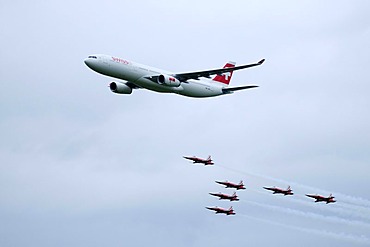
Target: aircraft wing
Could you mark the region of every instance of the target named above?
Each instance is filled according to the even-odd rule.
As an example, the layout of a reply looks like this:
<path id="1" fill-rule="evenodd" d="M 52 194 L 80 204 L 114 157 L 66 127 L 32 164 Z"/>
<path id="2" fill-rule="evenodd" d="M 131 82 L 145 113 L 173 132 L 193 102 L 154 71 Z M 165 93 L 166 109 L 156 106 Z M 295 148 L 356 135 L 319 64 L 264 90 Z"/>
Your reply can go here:
<path id="1" fill-rule="evenodd" d="M 182 82 L 184 82 L 190 79 L 193 79 L 197 80 L 201 77 L 211 78 L 210 77 L 211 75 L 220 74 L 221 74 L 233 71 L 252 67 L 261 65 L 265 60 L 266 59 L 263 59 L 258 62 L 253 64 L 242 65 L 228 68 L 215 69 L 211 70 L 199 71 L 195 72 L 179 73 L 174 75 L 176 78 Z M 236 90 L 240 90 L 242 89 L 238 89 Z"/>
<path id="2" fill-rule="evenodd" d="M 126 82 L 125 84 L 131 88 L 133 89 L 137 89 L 141 88 L 141 87 L 137 85 L 132 82 Z"/>
<path id="3" fill-rule="evenodd" d="M 195 157 L 185 157 L 184 155 L 184 158 L 192 161 L 197 161 L 199 160 Z"/>
<path id="4" fill-rule="evenodd" d="M 322 197 L 318 195 L 314 195 L 306 194 L 307 197 L 310 197 L 315 199 L 322 198 Z"/>

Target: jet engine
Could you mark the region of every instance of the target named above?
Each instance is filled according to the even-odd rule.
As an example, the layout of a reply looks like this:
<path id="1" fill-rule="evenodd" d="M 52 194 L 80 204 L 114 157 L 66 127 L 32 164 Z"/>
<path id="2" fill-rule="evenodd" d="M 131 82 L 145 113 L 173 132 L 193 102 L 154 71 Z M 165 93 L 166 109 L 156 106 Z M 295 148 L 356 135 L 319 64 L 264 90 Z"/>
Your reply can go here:
<path id="1" fill-rule="evenodd" d="M 163 75 L 159 75 L 157 79 L 158 84 L 164 85 L 172 87 L 179 87 L 181 83 L 179 80 L 172 76 L 166 75 L 165 75 L 161 74 Z"/>
<path id="2" fill-rule="evenodd" d="M 109 85 L 111 91 L 118 94 L 131 94 L 132 92 L 132 88 L 127 85 L 124 83 L 111 82 Z"/>

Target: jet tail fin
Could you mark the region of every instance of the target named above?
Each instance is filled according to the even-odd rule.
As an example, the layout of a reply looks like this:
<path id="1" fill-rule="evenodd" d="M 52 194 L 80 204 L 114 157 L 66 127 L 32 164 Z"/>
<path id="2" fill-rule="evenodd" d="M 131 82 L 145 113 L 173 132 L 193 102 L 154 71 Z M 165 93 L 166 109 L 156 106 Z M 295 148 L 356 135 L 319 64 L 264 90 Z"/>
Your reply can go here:
<path id="1" fill-rule="evenodd" d="M 221 74 L 217 74 L 214 78 L 213 81 L 221 83 L 228 85 L 229 85 L 230 82 L 232 77 L 233 71 L 232 71 Z M 225 64 L 223 68 L 231 68 L 235 67 L 236 62 L 229 62 Z"/>

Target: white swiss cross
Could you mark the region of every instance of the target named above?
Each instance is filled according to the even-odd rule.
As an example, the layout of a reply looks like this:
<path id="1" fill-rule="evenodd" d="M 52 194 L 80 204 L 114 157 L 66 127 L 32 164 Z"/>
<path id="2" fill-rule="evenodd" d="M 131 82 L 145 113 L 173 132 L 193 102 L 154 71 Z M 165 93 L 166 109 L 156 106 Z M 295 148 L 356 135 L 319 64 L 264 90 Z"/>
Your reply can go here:
<path id="1" fill-rule="evenodd" d="M 226 81 L 230 79 L 228 78 L 232 75 L 231 74 L 230 72 L 227 72 L 222 74 L 225 78 Z"/>

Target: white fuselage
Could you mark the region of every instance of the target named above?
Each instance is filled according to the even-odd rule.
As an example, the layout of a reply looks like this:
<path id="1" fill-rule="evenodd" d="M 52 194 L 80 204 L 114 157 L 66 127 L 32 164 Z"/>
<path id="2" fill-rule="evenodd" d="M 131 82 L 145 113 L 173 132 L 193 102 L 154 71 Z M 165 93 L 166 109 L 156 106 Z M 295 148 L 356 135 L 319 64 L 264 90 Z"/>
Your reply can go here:
<path id="1" fill-rule="evenodd" d="M 212 79 L 203 78 L 196 80 L 191 79 L 181 83 L 178 87 L 173 87 L 161 84 L 149 79 L 150 76 L 157 76 L 162 74 L 171 75 L 175 74 L 175 73 L 151 67 L 116 57 L 105 55 L 93 55 L 83 61 L 87 66 L 93 70 L 101 74 L 126 81 L 134 84 L 140 87 L 154 91 L 164 93 L 174 93 L 191 97 L 210 97 L 224 94 L 222 90 L 226 85 L 210 80 Z"/>

